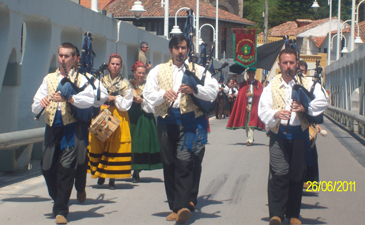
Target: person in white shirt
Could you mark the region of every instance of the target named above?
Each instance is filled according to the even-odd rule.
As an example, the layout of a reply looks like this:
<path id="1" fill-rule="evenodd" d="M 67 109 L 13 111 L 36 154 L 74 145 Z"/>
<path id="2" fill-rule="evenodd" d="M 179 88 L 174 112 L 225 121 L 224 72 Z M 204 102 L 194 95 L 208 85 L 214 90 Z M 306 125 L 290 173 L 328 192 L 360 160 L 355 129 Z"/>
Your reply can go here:
<path id="1" fill-rule="evenodd" d="M 155 111 L 157 115 L 157 130 L 163 163 L 165 189 L 170 210 L 173 210 L 165 219 L 169 221 L 175 221 L 178 223 L 183 223 L 188 220 L 197 203 L 197 197 L 201 171 L 201 163 L 205 150 L 204 145 L 206 142 L 208 121 L 198 106 L 193 103 L 192 98 L 196 98 L 207 101 L 213 101 L 216 97 L 218 93 L 218 84 L 215 79 L 211 79 L 211 74 L 207 72 L 204 85 L 198 84 L 190 84 L 190 86 L 182 82 L 188 76 L 183 74 L 189 71 L 195 72 L 195 75 L 201 80 L 204 68 L 196 64 L 191 63 L 187 65 L 185 60 L 187 56 L 190 45 L 189 39 L 182 35 L 177 35 L 172 37 L 169 43 L 169 48 L 173 58 L 166 63 L 159 64 L 150 71 L 144 91 L 144 98 L 155 107 Z"/>
<path id="2" fill-rule="evenodd" d="M 264 90 L 260 98 L 258 114 L 260 118 L 270 129 L 270 167 L 268 183 L 268 195 L 270 220 L 270 224 L 281 224 L 285 216 L 290 219 L 290 224 L 302 224 L 299 219 L 302 194 L 303 180 L 308 162 L 306 160 L 310 158 L 310 145 L 308 128 L 310 124 L 306 115 L 314 116 L 318 116 L 325 110 L 328 105 L 327 99 L 322 91 L 320 85 L 316 84 L 314 88 L 314 98 L 309 104 L 307 109 L 299 102 L 292 100 L 292 89 L 295 83 L 292 74 L 296 74 L 298 66 L 298 60 L 296 57 L 296 52 L 292 49 L 283 49 L 279 55 L 279 66 L 282 73 L 275 76 Z M 305 77 L 297 78 L 303 87 L 309 90 L 314 82 Z"/>
<path id="3" fill-rule="evenodd" d="M 32 112 L 36 114 L 40 113 L 43 108 L 45 108 L 45 118 L 46 124 L 43 155 L 41 161 L 42 172 L 45 178 L 49 194 L 54 201 L 53 208 L 53 214 L 56 218 L 56 224 L 67 224 L 66 218 L 69 210 L 68 205 L 74 181 L 75 171 L 77 163 L 78 152 L 77 147 L 84 139 L 81 125 L 71 112 L 72 106 L 82 109 L 90 108 L 94 103 L 94 97 L 92 87 L 89 85 L 77 94 L 71 96 L 67 99 L 61 95 L 58 87 L 62 79 L 66 77 L 70 78 L 71 82 L 74 82 L 74 72 L 71 68 L 76 60 L 76 51 L 74 46 L 70 43 L 64 43 L 59 46 L 58 53 L 59 70 L 46 76 L 34 97 L 34 101 L 32 105 Z M 88 80 L 84 77 L 75 84 L 79 87 L 83 87 Z"/>

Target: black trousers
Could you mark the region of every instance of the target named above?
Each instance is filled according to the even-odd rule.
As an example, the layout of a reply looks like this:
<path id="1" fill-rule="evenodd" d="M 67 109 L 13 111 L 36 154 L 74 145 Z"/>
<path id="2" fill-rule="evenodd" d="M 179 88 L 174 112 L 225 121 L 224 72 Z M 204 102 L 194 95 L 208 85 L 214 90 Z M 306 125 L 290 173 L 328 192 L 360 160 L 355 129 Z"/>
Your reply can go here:
<path id="1" fill-rule="evenodd" d="M 176 212 L 182 208 L 187 208 L 189 204 L 194 181 L 194 163 L 195 149 L 189 151 L 185 148 L 181 150 L 184 138 L 183 125 L 165 124 L 158 123 L 157 127 L 159 142 L 163 163 L 163 168 L 165 189 L 170 210 Z"/>
<path id="2" fill-rule="evenodd" d="M 54 216 L 59 215 L 67 216 L 69 210 L 68 205 L 75 177 L 75 170 L 77 162 L 77 149 L 80 142 L 79 140 L 82 139 L 82 133 L 79 125 L 75 125 L 76 133 L 73 147 L 69 147 L 61 151 L 61 142 L 63 135 L 64 127 L 54 128 L 47 125 L 45 133 L 45 146 L 41 162 L 42 172 L 45 179 L 50 197 L 54 200 L 53 211 Z"/>
<path id="3" fill-rule="evenodd" d="M 75 173 L 75 187 L 78 193 L 79 192 L 84 192 L 85 190 L 86 185 L 86 181 L 88 165 L 88 161 L 87 159 L 81 164 L 77 164 L 76 172 Z"/>
<path id="4" fill-rule="evenodd" d="M 224 96 L 222 95 L 218 95 L 217 98 L 215 108 L 215 112 L 216 118 L 221 118 L 223 113 L 223 112 Z"/>
<path id="5" fill-rule="evenodd" d="M 195 152 L 194 159 L 193 179 L 193 185 L 192 187 L 190 201 L 194 203 L 195 207 L 197 204 L 197 200 L 199 188 L 200 181 L 202 169 L 202 163 L 205 151 L 205 145 L 201 144 L 200 140 L 198 143 L 197 141 L 197 151 Z"/>
<path id="6" fill-rule="evenodd" d="M 318 155 L 316 145 L 315 143 L 314 145 L 311 149 L 312 160 L 313 164 L 312 165 L 307 167 L 307 171 L 305 176 L 304 178 L 304 182 L 311 181 L 315 181 L 319 182 L 319 174 L 318 159 Z"/>
<path id="7" fill-rule="evenodd" d="M 270 217 L 277 216 L 283 220 L 285 215 L 288 219 L 293 217 L 298 218 L 300 214 L 301 201 L 302 197 L 303 180 L 306 169 L 306 155 L 304 139 L 302 139 L 291 141 L 277 137 L 273 133 L 270 137 L 270 170 L 268 182 L 268 191 L 269 211 Z"/>

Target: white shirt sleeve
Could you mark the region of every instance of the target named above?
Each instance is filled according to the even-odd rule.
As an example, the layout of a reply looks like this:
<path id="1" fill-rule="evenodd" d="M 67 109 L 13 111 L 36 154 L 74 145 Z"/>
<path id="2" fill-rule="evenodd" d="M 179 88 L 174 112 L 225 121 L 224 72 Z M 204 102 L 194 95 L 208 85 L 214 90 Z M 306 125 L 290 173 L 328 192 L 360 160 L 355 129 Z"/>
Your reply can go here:
<path id="1" fill-rule="evenodd" d="M 154 107 L 145 99 L 143 99 L 143 102 L 141 104 L 141 108 L 147 113 L 154 113 Z"/>
<path id="2" fill-rule="evenodd" d="M 160 66 L 161 65 L 156 65 L 149 73 L 144 90 L 144 98 L 153 106 L 157 106 L 161 105 L 164 101 L 164 99 L 163 97 L 166 91 L 159 88 L 158 79 L 158 74 Z"/>
<path id="3" fill-rule="evenodd" d="M 277 111 L 280 111 L 278 110 L 273 110 L 272 108 L 272 104 L 271 83 L 265 88 L 264 88 L 262 93 L 260 97 L 258 109 L 258 115 L 262 122 L 271 128 L 271 127 L 275 127 L 279 119 L 275 119 L 274 116 Z"/>
<path id="4" fill-rule="evenodd" d="M 42 83 L 38 89 L 34 97 L 32 107 L 32 111 L 34 114 L 38 114 L 43 108 L 40 103 L 41 101 L 44 97 L 48 97 L 48 90 L 47 81 L 47 77 L 48 76 L 44 77 L 44 78 Z"/>
<path id="5" fill-rule="evenodd" d="M 218 83 L 216 79 L 212 78 L 210 72 L 208 71 L 207 70 L 204 85 L 204 86 L 201 85 L 197 85 L 198 91 L 198 92 L 196 95 L 194 92 L 194 96 L 196 96 L 196 97 L 206 101 L 212 101 L 217 97 L 219 89 Z M 204 71 L 204 67 L 198 66 L 197 67 L 200 80 Z"/>
<path id="6" fill-rule="evenodd" d="M 326 97 L 326 95 L 322 90 L 322 88 L 320 84 L 318 82 L 315 86 L 313 94 L 315 97 L 310 103 L 308 109 L 308 114 L 312 116 L 317 116 L 323 112 L 328 106 L 329 105 L 328 100 Z M 311 87 L 313 83 L 313 81 L 310 86 Z"/>
<path id="7" fill-rule="evenodd" d="M 229 89 L 228 85 L 225 85 L 224 89 L 223 90 L 224 93 L 227 94 L 228 94 Z"/>
<path id="8" fill-rule="evenodd" d="M 103 82 L 99 82 L 99 81 L 97 78 L 94 82 L 94 84 L 96 88 L 97 89 L 93 90 L 94 96 L 95 101 L 94 102 L 93 107 L 99 107 L 103 104 L 104 104 L 108 97 L 108 92 L 107 90 L 102 83 Z M 100 100 L 97 100 L 97 95 L 99 87 L 99 83 L 100 85 Z"/>
<path id="9" fill-rule="evenodd" d="M 132 89 L 129 83 L 129 89 L 124 92 L 125 94 L 124 96 L 118 95 L 116 96 L 115 105 L 116 106 L 118 110 L 123 111 L 128 111 L 130 108 L 132 104 L 133 100 L 133 93 Z"/>
<path id="10" fill-rule="evenodd" d="M 94 96 L 93 89 L 91 85 L 88 85 L 85 89 L 77 94 L 72 96 L 73 100 L 74 98 L 74 103 L 71 104 L 78 108 L 83 109 L 91 107 L 94 103 Z M 80 83 L 80 87 L 82 87 L 87 81 L 88 80 L 84 77 L 82 77 L 82 79 Z"/>

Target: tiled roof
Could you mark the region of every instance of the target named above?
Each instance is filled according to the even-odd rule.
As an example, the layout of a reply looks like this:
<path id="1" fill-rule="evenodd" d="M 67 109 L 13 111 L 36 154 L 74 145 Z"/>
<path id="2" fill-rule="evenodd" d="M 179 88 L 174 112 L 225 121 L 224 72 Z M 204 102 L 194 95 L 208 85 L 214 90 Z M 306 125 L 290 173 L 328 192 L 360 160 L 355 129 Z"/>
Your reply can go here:
<path id="1" fill-rule="evenodd" d="M 327 37 L 327 35 L 319 37 L 316 37 L 311 35 L 310 37 L 309 35 L 309 39 L 315 44 L 317 48 L 319 48 Z"/>
<path id="2" fill-rule="evenodd" d="M 289 21 L 287 22 L 274 27 L 268 30 L 268 35 L 272 37 L 282 37 L 286 35 L 293 36 L 297 36 L 297 35 L 315 27 L 324 23 L 328 21 L 328 17 L 324 19 L 316 20 L 302 19 L 298 19 L 295 21 Z M 263 32 L 258 35 L 263 36 Z M 331 18 L 334 20 L 336 17 Z"/>
<path id="3" fill-rule="evenodd" d="M 135 0 L 116 0 L 105 7 L 108 13 L 113 13 L 115 18 L 119 18 L 123 17 L 132 18 L 134 17 L 133 13 L 130 10 L 133 5 Z M 150 18 L 164 18 L 164 7 L 161 7 L 161 0 L 142 0 L 142 4 L 147 12 L 143 13 L 141 18 L 145 17 Z M 169 0 L 169 17 L 175 17 L 175 13 L 182 7 L 188 7 L 194 10 L 196 14 L 196 0 Z M 240 17 L 236 15 L 220 9 L 218 11 L 219 16 L 219 20 L 223 20 L 235 23 L 243 24 L 248 25 L 256 25 L 255 23 L 249 20 Z M 206 18 L 215 19 L 216 8 L 208 3 L 200 2 L 199 7 L 200 18 Z M 180 17 L 186 17 L 186 10 L 181 10 L 178 15 Z"/>
<path id="4" fill-rule="evenodd" d="M 98 0 L 98 10 L 100 10 L 104 9 L 104 7 L 111 3 L 115 1 L 116 0 Z M 80 5 L 81 5 L 87 8 L 91 8 L 91 0 L 80 0 Z"/>

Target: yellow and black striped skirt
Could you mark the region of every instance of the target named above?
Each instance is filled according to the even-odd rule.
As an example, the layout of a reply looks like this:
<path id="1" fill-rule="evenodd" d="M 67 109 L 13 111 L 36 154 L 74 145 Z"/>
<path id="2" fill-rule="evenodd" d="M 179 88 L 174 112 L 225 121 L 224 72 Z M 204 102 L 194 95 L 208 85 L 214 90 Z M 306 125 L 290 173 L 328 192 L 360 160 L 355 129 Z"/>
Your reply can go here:
<path id="1" fill-rule="evenodd" d="M 121 122 L 119 126 L 115 132 L 104 142 L 100 141 L 94 134 L 90 133 L 89 138 L 90 143 L 88 149 L 89 161 L 89 165 L 88 172 L 91 173 L 91 177 L 94 178 L 102 177 L 103 178 L 126 178 L 131 176 L 131 141 L 128 112 L 119 111 L 115 106 L 109 106 L 109 110 L 111 111 L 113 115 L 117 117 Z M 100 108 L 105 108 L 105 105 Z"/>

